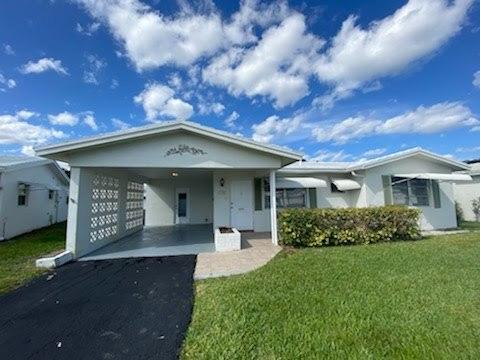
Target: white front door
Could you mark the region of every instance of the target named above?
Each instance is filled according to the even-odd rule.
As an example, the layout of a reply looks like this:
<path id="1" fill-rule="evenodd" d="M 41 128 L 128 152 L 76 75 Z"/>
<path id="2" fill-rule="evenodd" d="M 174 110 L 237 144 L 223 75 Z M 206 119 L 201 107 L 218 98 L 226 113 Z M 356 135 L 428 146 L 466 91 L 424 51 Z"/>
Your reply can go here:
<path id="1" fill-rule="evenodd" d="M 175 214 L 176 224 L 185 224 L 190 222 L 190 198 L 189 189 L 185 188 L 176 188 L 175 207 Z"/>
<path id="2" fill-rule="evenodd" d="M 251 180 L 235 180 L 231 182 L 231 226 L 240 230 L 253 230 L 253 184 Z"/>

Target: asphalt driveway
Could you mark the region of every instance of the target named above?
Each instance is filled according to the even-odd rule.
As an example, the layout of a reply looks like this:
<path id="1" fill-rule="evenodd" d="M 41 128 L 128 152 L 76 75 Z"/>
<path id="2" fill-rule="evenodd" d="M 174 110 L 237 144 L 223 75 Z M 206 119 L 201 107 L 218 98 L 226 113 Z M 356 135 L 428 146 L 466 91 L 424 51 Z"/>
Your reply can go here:
<path id="1" fill-rule="evenodd" d="M 176 256 L 172 257 L 109 260 L 73 263 L 57 269 L 54 273 L 40 277 L 27 285 L 0 297 L 0 359 L 152 359 L 176 359 L 190 321 L 193 303 L 193 274 L 196 260 L 196 256 Z"/>

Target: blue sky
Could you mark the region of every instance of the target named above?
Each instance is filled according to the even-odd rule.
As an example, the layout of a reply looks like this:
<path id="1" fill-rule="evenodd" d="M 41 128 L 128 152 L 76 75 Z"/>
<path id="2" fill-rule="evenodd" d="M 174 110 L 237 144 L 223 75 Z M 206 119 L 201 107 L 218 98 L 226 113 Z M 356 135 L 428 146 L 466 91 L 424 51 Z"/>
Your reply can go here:
<path id="1" fill-rule="evenodd" d="M 347 1 L 234 2 L 135 0 L 7 0 L 0 3 L 0 153 L 32 153 L 33 147 L 160 121 L 184 118 L 261 141 L 284 145 L 304 152 L 309 158 L 321 161 L 349 161 L 376 156 L 416 146 L 461 159 L 480 157 L 480 5 L 475 0 Z"/>

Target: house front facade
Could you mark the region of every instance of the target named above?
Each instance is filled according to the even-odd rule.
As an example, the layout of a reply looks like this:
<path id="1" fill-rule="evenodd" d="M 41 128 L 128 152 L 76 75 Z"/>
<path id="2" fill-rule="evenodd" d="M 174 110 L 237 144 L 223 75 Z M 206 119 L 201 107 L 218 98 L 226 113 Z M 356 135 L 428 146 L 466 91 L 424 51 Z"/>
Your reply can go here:
<path id="1" fill-rule="evenodd" d="M 456 227 L 451 180 L 452 172 L 469 168 L 464 164 L 418 149 L 374 161 L 358 163 L 312 163 L 302 161 L 302 154 L 280 147 L 260 143 L 190 122 L 182 121 L 154 125 L 42 148 L 37 151 L 39 155 L 67 162 L 71 165 L 70 197 L 66 247 L 76 258 L 98 253 L 108 244 L 115 242 L 120 257 L 135 254 L 122 245 L 135 240 L 142 251 L 134 253 L 144 256 L 159 255 L 150 246 L 154 238 L 163 237 L 175 253 L 195 253 L 214 250 L 213 237 L 215 229 L 230 228 L 251 232 L 268 232 L 273 244 L 277 243 L 277 210 L 288 207 L 352 207 L 375 206 L 394 203 L 423 207 L 422 228 L 429 229 Z"/>
<path id="2" fill-rule="evenodd" d="M 67 220 L 68 196 L 68 178 L 54 161 L 34 157 L 16 156 L 1 156 L 0 161 L 0 240 L 6 240 L 27 232 Z"/>
<path id="3" fill-rule="evenodd" d="M 256 178 L 268 178 L 275 184 L 276 170 L 303 158 L 301 154 L 280 147 L 262 144 L 186 121 L 150 126 L 48 147 L 38 150 L 39 155 L 67 162 L 71 165 L 70 197 L 66 249 L 78 257 L 84 256 L 108 244 L 147 228 L 152 229 L 177 227 L 184 229 L 188 228 L 190 233 L 198 232 L 198 238 L 205 236 L 205 228 L 212 236 L 215 228 L 232 227 L 244 231 L 259 231 L 260 222 L 265 223 L 265 216 L 269 217 L 269 228 L 263 230 L 272 232 L 272 241 L 276 244 L 276 207 L 259 214 L 254 207 L 254 182 Z"/>

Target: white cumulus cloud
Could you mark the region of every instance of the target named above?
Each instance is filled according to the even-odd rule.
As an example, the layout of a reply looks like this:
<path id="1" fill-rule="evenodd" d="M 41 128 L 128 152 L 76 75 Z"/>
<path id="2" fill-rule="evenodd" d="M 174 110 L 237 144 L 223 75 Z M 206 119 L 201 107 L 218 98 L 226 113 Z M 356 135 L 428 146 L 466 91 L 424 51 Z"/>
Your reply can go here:
<path id="1" fill-rule="evenodd" d="M 338 144 L 343 144 L 352 140 L 374 135 L 391 134 L 410 134 L 414 133 L 427 134 L 436 133 L 455 128 L 462 127 L 470 127 L 473 132 L 476 126 L 480 126 L 480 120 L 474 115 L 470 109 L 461 103 L 457 102 L 443 102 L 428 107 L 424 106 L 420 106 L 414 110 L 394 117 L 382 120 L 371 118 L 367 118 L 363 116 L 351 117 L 341 121 L 326 125 L 317 124 L 317 126 L 313 128 L 312 133 L 317 140 L 321 142 L 334 142 Z"/>
<path id="2" fill-rule="evenodd" d="M 84 65 L 83 77 L 83 81 L 88 84 L 98 85 L 99 83 L 98 77 L 103 69 L 107 66 L 106 62 L 95 55 L 90 54 L 86 56 L 86 62 Z"/>
<path id="3" fill-rule="evenodd" d="M 238 112 L 234 111 L 225 119 L 225 125 L 230 128 L 233 129 L 237 127 L 236 125 L 236 121 L 238 120 L 240 116 Z"/>
<path id="4" fill-rule="evenodd" d="M 381 20 L 370 23 L 366 29 L 356 23 L 357 18 L 353 15 L 344 21 L 340 30 L 333 39 L 329 48 L 321 56 L 315 64 L 315 71 L 320 81 L 330 84 L 333 88 L 332 92 L 317 99 L 316 103 L 324 107 L 331 107 L 336 100 L 349 96 L 357 89 L 376 79 L 396 74 L 411 64 L 435 52 L 460 30 L 473 0 L 458 0 L 454 1 L 440 0 L 411 0 L 393 14 Z"/>
<path id="5" fill-rule="evenodd" d="M 24 74 L 36 74 L 45 72 L 51 70 L 63 75 L 68 75 L 67 69 L 63 66 L 61 60 L 57 60 L 52 58 L 43 58 L 36 61 L 30 61 L 22 66 L 19 70 Z"/>
<path id="6" fill-rule="evenodd" d="M 218 115 L 220 115 L 224 113 L 225 107 L 222 103 L 216 102 L 211 103 L 205 102 L 199 102 L 198 104 L 199 112 L 200 114 L 205 115 L 213 113 L 213 114 Z"/>
<path id="7" fill-rule="evenodd" d="M 35 152 L 33 146 L 34 145 L 23 145 L 21 149 L 21 153 L 28 156 L 35 156 Z"/>
<path id="8" fill-rule="evenodd" d="M 268 143 L 272 141 L 275 137 L 286 136 L 292 134 L 299 129 L 304 118 L 300 115 L 289 118 L 280 118 L 277 114 L 269 117 L 263 121 L 257 124 L 252 125 L 253 134 L 252 139 L 256 141 Z"/>
<path id="9" fill-rule="evenodd" d="M 55 115 L 51 114 L 48 115 L 49 122 L 53 125 L 69 126 L 73 126 L 77 125 L 79 121 L 79 117 L 77 114 L 73 114 L 67 111 L 63 112 L 62 112 Z"/>
<path id="10" fill-rule="evenodd" d="M 112 118 L 111 121 L 114 128 L 121 130 L 125 130 L 129 128 L 130 128 L 130 124 L 126 123 L 126 122 L 121 120 L 117 118 Z"/>
<path id="11" fill-rule="evenodd" d="M 350 154 L 346 153 L 343 149 L 338 151 L 324 150 L 323 149 L 314 153 L 314 155 L 310 157 L 307 157 L 308 161 L 327 162 L 343 162 L 348 160 L 352 157 Z"/>
<path id="12" fill-rule="evenodd" d="M 96 120 L 93 113 L 91 112 L 87 112 L 89 113 L 86 113 L 83 119 L 84 124 L 91 128 L 93 131 L 97 131 L 98 130 L 98 126 L 96 122 Z"/>
<path id="13" fill-rule="evenodd" d="M 15 52 L 12 46 L 8 44 L 4 44 L 4 53 L 7 55 L 15 55 Z"/>
<path id="14" fill-rule="evenodd" d="M 133 98 L 135 103 L 143 106 L 147 119 L 151 121 L 160 120 L 163 118 L 172 119 L 181 119 L 185 120 L 190 118 L 193 114 L 193 107 L 188 103 L 178 98 L 174 97 L 175 91 L 167 86 L 156 83 L 153 83 L 146 86 L 144 90 L 138 95 Z"/>
<path id="15" fill-rule="evenodd" d="M 0 144 L 38 145 L 43 144 L 55 139 L 60 139 L 67 136 L 61 131 L 28 122 L 28 119 L 39 115 L 34 112 L 26 110 L 22 110 L 14 114 L 6 114 L 0 115 Z"/>
<path id="16" fill-rule="evenodd" d="M 369 158 L 379 156 L 385 154 L 387 150 L 386 148 L 378 148 L 374 149 L 371 149 L 366 151 L 361 155 L 367 158 Z"/>
<path id="17" fill-rule="evenodd" d="M 472 84 L 476 87 L 480 88 L 480 70 L 474 73 L 473 78 Z"/>
<path id="18" fill-rule="evenodd" d="M 5 88 L 2 87 L 2 85 L 8 87 L 6 88 L 11 89 L 13 88 L 17 85 L 15 80 L 6 78 L 3 74 L 0 73 L 0 91 L 5 91 Z"/>
<path id="19" fill-rule="evenodd" d="M 166 17 L 145 4 L 137 0 L 112 1 L 102 0 L 76 0 L 83 5 L 95 19 L 106 24 L 115 38 L 123 45 L 126 54 L 139 71 L 150 69 L 169 64 L 185 66 L 191 64 L 201 57 L 214 52 L 222 45 L 223 41 L 222 21 L 219 15 L 214 13 L 204 15 L 179 13 L 176 17 Z"/>
<path id="20" fill-rule="evenodd" d="M 100 23 L 96 22 L 93 22 L 93 23 L 82 26 L 80 23 L 77 23 L 75 28 L 78 33 L 88 36 L 92 36 L 100 27 Z"/>
<path id="21" fill-rule="evenodd" d="M 126 55 L 139 71 L 156 68 L 168 64 L 183 66 L 191 65 L 202 57 L 210 56 L 220 49 L 232 44 L 242 44 L 256 40 L 254 28 L 266 26 L 285 15 L 288 11 L 288 7 L 285 2 L 275 2 L 271 4 L 264 4 L 254 0 L 245 0 L 240 3 L 240 9 L 227 21 L 223 21 L 220 13 L 212 3 L 197 11 L 185 2 L 181 2 L 181 11 L 171 16 L 166 16 L 138 0 L 124 0 L 120 1 L 104 0 L 75 0 L 85 8 L 96 21 L 106 24 L 112 34 L 122 45 Z"/>
<path id="22" fill-rule="evenodd" d="M 203 80 L 208 83 L 226 88 L 234 96 L 245 95 L 249 97 L 261 96 L 272 100 L 277 107 L 283 107 L 294 103 L 309 93 L 308 80 L 312 58 L 316 57 L 316 51 L 322 46 L 323 41 L 313 35 L 306 32 L 305 16 L 294 12 L 277 26 L 273 26 L 264 32 L 257 45 L 247 50 L 235 47 L 213 59 L 203 72 Z"/>

